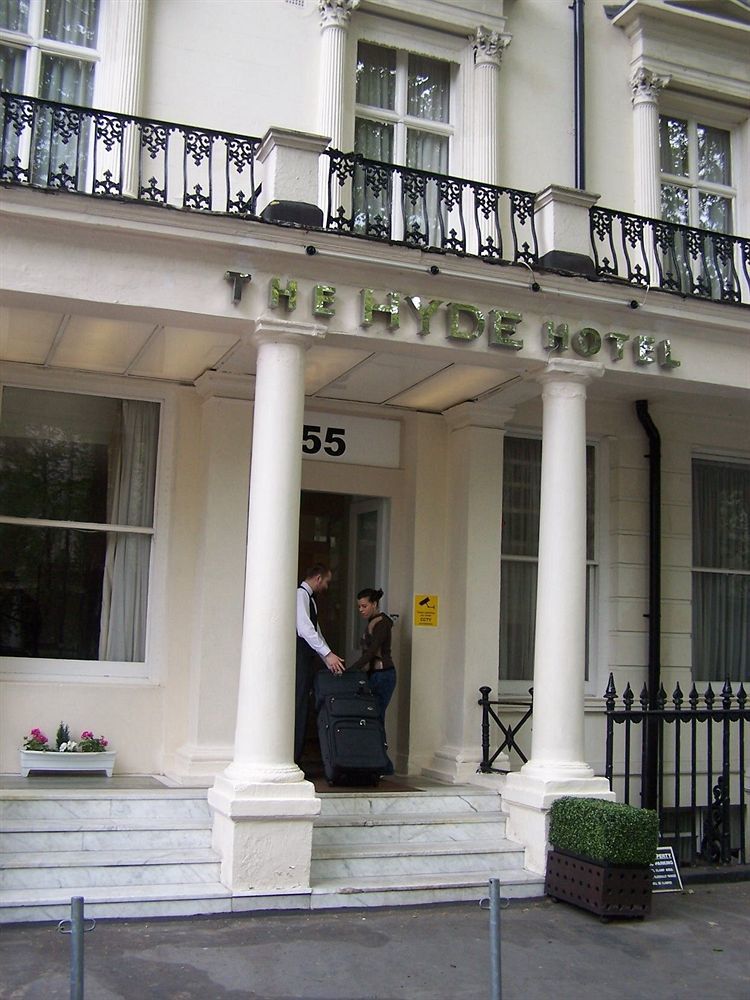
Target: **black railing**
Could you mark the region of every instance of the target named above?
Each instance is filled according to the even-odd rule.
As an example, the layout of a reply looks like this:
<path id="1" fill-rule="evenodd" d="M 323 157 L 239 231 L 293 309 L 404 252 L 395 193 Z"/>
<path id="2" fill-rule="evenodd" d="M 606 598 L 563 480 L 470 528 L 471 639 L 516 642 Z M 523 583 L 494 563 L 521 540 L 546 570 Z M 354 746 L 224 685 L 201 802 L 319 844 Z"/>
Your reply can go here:
<path id="1" fill-rule="evenodd" d="M 255 158 L 261 139 L 70 105 L 5 92 L 0 94 L 0 183 L 132 201 L 187 210 L 253 217 L 256 205 Z"/>
<path id="2" fill-rule="evenodd" d="M 507 769 L 494 768 L 494 763 L 503 751 L 514 751 L 525 765 L 528 759 L 516 740 L 516 736 L 533 714 L 533 688 L 529 688 L 529 699 L 509 697 L 495 700 L 490 699 L 491 687 L 483 686 L 479 689 L 481 697 L 478 702 L 482 709 L 481 730 L 482 758 L 477 772 L 484 773 L 505 773 Z M 512 724 L 504 722 L 494 709 L 502 706 L 515 709 L 519 713 L 523 711 L 520 720 Z M 491 751 L 491 719 L 502 734 L 502 741 L 495 751 Z"/>
<path id="3" fill-rule="evenodd" d="M 732 304 L 750 304 L 750 239 L 690 227 L 598 207 L 590 209 L 591 238 L 596 274 L 605 278 L 616 279 L 645 288 L 655 288 L 687 298 L 695 298 Z"/>
<path id="4" fill-rule="evenodd" d="M 694 684 L 686 700 L 678 683 L 668 706 L 666 692 L 661 685 L 654 707 L 649 708 L 649 692 L 644 684 L 636 706 L 636 699 L 629 683 L 622 696 L 622 707 L 616 707 L 617 695 L 611 673 L 605 694 L 606 716 L 606 775 L 612 789 L 615 781 L 615 760 L 622 761 L 622 773 L 617 775 L 624 801 L 629 804 L 637 783 L 641 784 L 641 805 L 645 804 L 643 778 L 647 769 L 648 731 L 657 727 L 657 802 L 662 842 L 675 844 L 677 857 L 682 864 L 746 862 L 745 767 L 746 744 L 745 726 L 750 720 L 750 712 L 743 683 L 734 694 L 727 680 L 718 699 L 710 684 L 703 695 L 699 695 Z M 621 747 L 615 750 L 615 726 L 622 726 Z M 632 762 L 639 751 L 640 746 L 640 764 Z M 640 724 L 640 740 L 633 730 Z"/>
<path id="5" fill-rule="evenodd" d="M 370 160 L 358 154 L 327 150 L 329 160 L 326 228 L 333 231 L 431 251 L 473 256 L 492 263 L 519 263 L 533 266 L 538 260 L 538 246 L 534 220 L 535 194 L 528 192 L 499 187 L 426 171 Z"/>

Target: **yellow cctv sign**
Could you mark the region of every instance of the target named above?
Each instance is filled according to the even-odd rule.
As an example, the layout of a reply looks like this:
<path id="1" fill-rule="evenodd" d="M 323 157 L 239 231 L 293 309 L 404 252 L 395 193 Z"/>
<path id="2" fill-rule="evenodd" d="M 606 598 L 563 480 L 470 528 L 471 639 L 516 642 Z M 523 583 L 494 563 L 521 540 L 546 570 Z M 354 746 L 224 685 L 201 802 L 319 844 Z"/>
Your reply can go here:
<path id="1" fill-rule="evenodd" d="M 414 625 L 418 627 L 437 627 L 438 623 L 438 596 L 433 594 L 417 594 L 414 598 Z"/>

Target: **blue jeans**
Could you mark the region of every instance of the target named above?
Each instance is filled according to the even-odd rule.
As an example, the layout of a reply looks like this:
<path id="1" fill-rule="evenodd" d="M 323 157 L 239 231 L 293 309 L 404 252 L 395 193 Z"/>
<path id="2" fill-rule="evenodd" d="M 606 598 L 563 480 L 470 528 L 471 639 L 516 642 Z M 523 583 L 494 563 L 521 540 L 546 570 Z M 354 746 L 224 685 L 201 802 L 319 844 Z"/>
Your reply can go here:
<path id="1" fill-rule="evenodd" d="M 381 718 L 385 723 L 385 713 L 394 692 L 396 684 L 396 669 L 369 672 L 368 678 L 369 686 L 379 705 Z M 389 758 L 385 774 L 394 774 L 393 764 Z"/>

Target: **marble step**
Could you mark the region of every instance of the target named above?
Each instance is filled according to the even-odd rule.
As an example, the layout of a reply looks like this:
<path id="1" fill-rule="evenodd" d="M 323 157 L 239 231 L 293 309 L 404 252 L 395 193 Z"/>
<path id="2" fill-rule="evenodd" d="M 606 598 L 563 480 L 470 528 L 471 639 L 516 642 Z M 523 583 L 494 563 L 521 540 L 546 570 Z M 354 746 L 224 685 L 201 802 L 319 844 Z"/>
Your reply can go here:
<path id="1" fill-rule="evenodd" d="M 397 813 L 374 816 L 326 816 L 316 818 L 313 833 L 313 845 L 354 845 L 377 842 L 382 843 L 397 843 L 403 846 L 427 842 L 452 840 L 466 842 L 477 838 L 501 840 L 505 837 L 506 824 L 505 818 L 493 812 L 464 815 L 456 815 L 445 813 L 418 815 Z"/>
<path id="2" fill-rule="evenodd" d="M 218 882 L 220 863 L 216 854 L 211 849 L 155 849 L 138 851 L 93 852 L 89 851 L 48 851 L 35 855 L 25 852 L 3 855 L 0 860 L 3 888 L 8 889 L 38 889 L 83 886 L 120 886 Z"/>
<path id="3" fill-rule="evenodd" d="M 350 793 L 340 792 L 321 796 L 321 819 L 337 816 L 379 816 L 387 814 L 430 814 L 445 813 L 466 816 L 489 812 L 500 813 L 500 797 L 496 792 L 482 789 L 448 792 L 433 790 L 409 793 L 380 791 L 371 795 L 354 792 Z"/>
<path id="4" fill-rule="evenodd" d="M 383 875 L 350 877 L 346 879 L 320 879 L 313 883 L 310 907 L 314 910 L 354 907 L 376 907 L 406 905 L 424 905 L 438 903 L 476 901 L 489 896 L 489 877 L 485 871 L 469 872 L 436 875 L 432 874 L 391 876 Z M 544 877 L 519 869 L 496 873 L 501 882 L 501 898 L 532 898 L 544 896 Z"/>
<path id="5" fill-rule="evenodd" d="M 210 814 L 205 791 L 191 790 L 180 795 L 181 790 L 170 790 L 150 792 L 104 792 L 97 794 L 98 789 L 88 792 L 56 793 L 52 796 L 3 793 L 1 807 L 3 822 L 15 820 L 54 821 L 82 819 L 87 820 L 117 820 L 122 827 L 126 821 L 159 820 L 183 820 L 192 819 L 210 822 Z"/>
<path id="6" fill-rule="evenodd" d="M 163 826 L 158 826 L 152 821 L 135 828 L 131 822 L 126 830 L 110 822 L 87 824 L 75 820 L 75 829 L 60 829 L 61 824 L 54 820 L 43 826 L 40 821 L 32 826 L 25 820 L 0 825 L 0 852 L 33 854 L 48 851 L 105 851 L 151 849 L 157 843 L 160 850 L 211 847 L 211 829 L 206 823 L 197 825 L 195 820 L 176 822 Z"/>
<path id="7" fill-rule="evenodd" d="M 498 843 L 481 841 L 467 842 L 450 841 L 415 845 L 405 854 L 402 845 L 365 845 L 355 849 L 345 846 L 314 849 L 311 867 L 311 880 L 347 878 L 351 876 L 364 876 L 424 874 L 442 874 L 485 871 L 487 877 L 503 871 L 523 868 L 523 852 L 520 846 L 507 841 Z"/>

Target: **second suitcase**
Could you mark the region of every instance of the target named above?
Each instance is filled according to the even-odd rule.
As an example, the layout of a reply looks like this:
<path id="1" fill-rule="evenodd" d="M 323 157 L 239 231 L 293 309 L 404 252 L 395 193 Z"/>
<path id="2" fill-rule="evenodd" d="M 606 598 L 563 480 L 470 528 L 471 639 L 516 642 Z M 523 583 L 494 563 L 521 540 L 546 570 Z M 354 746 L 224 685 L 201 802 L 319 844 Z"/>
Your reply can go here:
<path id="1" fill-rule="evenodd" d="M 354 671 L 337 676 L 321 670 L 315 677 L 315 698 L 318 711 L 318 730 L 323 766 L 328 783 L 376 784 L 388 766 L 388 760 L 384 726 L 380 714 L 378 702 L 371 693 L 364 673 Z"/>

